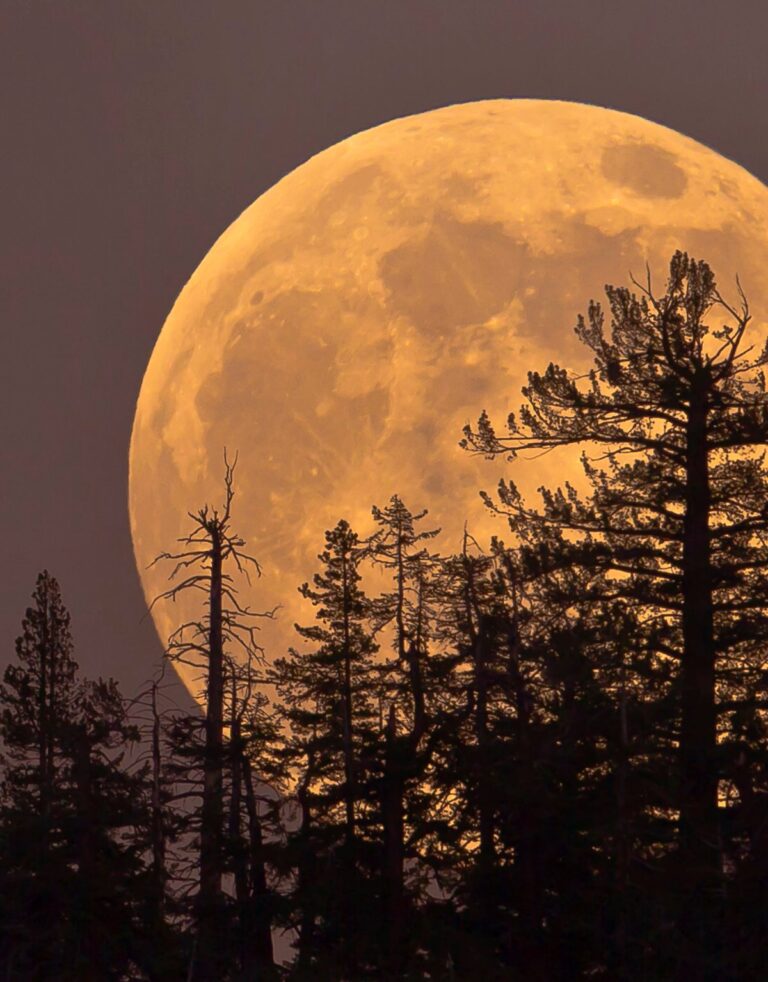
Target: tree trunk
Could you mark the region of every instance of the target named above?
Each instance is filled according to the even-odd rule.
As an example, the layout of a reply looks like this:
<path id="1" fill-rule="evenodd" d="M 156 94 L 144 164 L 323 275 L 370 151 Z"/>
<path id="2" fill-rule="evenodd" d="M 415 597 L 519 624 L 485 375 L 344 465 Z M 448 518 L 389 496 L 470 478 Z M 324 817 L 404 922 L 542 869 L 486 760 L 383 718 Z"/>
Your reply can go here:
<path id="1" fill-rule="evenodd" d="M 86 733 L 78 728 L 74 735 L 72 750 L 77 800 L 77 829 L 78 878 L 81 893 L 80 898 L 79 923 L 81 963 L 78 967 L 78 977 L 85 982 L 96 982 L 101 976 L 98 965 L 98 951 L 94 930 L 95 919 L 98 914 L 95 904 L 94 892 L 97 882 L 96 855 L 94 839 L 94 823 L 91 763 L 91 747 Z"/>
<path id="2" fill-rule="evenodd" d="M 165 910 L 165 891 L 166 873 L 165 869 L 166 847 L 166 840 L 162 801 L 162 790 L 161 721 L 157 706 L 157 683 L 153 683 L 151 696 L 152 726 L 152 785 L 151 818 L 152 872 L 152 908 L 151 915 L 156 927 L 162 926 Z"/>
<path id="3" fill-rule="evenodd" d="M 270 980 L 276 978 L 271 928 L 270 897 L 263 852 L 263 833 L 256 800 L 251 763 L 246 755 L 241 755 L 241 766 L 248 817 L 250 848 L 250 895 L 245 909 L 247 913 L 243 927 L 247 929 L 243 963 L 243 980 Z"/>
<path id="4" fill-rule="evenodd" d="M 353 729 L 352 679 L 350 623 L 349 608 L 349 578 L 346 557 L 342 559 L 343 591 L 343 634 L 344 656 L 343 669 L 344 673 L 343 688 L 343 743 L 345 786 L 344 790 L 345 800 L 345 843 L 348 860 L 351 860 L 355 834 L 355 773 Z"/>
<path id="5" fill-rule="evenodd" d="M 518 832 L 515 842 L 515 866 L 519 876 L 518 919 L 516 943 L 508 943 L 506 955 L 510 963 L 525 967 L 526 977 L 533 982 L 548 982 L 559 977 L 556 967 L 557 959 L 549 954 L 543 936 L 544 914 L 544 888 L 542 831 L 539 824 L 541 787 L 535 776 L 534 753 L 531 738 L 532 699 L 522 672 L 516 589 L 513 571 L 508 569 L 509 583 L 513 605 L 513 615 L 507 626 L 509 657 L 508 669 L 511 687 L 515 697 L 517 746 L 520 764 L 521 785 L 528 797 L 519 813 Z M 510 937 L 514 937 L 515 927 L 511 926 Z"/>
<path id="6" fill-rule="evenodd" d="M 300 900 L 301 916 L 298 932 L 297 957 L 297 968 L 300 979 L 311 978 L 312 963 L 315 944 L 315 930 L 316 914 L 312 892 L 316 883 L 317 862 L 311 842 L 313 818 L 309 798 L 309 782 L 313 764 L 310 759 L 306 779 L 298 789 L 298 798 L 302 813 L 302 823 L 299 835 L 301 843 L 297 872 L 297 887 Z"/>
<path id="7" fill-rule="evenodd" d="M 385 932 L 384 979 L 395 980 L 402 977 L 404 962 L 404 926 L 405 922 L 404 867 L 404 827 L 403 804 L 404 783 L 398 742 L 395 706 L 391 705 L 386 734 L 386 755 L 382 794 L 382 810 L 384 837 L 384 878 Z"/>
<path id="8" fill-rule="evenodd" d="M 489 643 L 487 618 L 483 617 L 481 621 L 479 632 L 474 649 L 474 680 L 476 692 L 475 727 L 475 735 L 478 753 L 478 810 L 480 843 L 479 848 L 479 861 L 482 891 L 486 896 L 484 905 L 488 907 L 488 889 L 496 861 L 495 832 L 491 764 L 489 755 L 490 751 L 490 735 L 488 729 L 488 647 Z M 484 913 L 491 913 L 488 908 Z"/>
<path id="9" fill-rule="evenodd" d="M 396 562 L 397 599 L 395 619 L 396 625 L 398 660 L 402 661 L 405 655 L 405 624 L 404 620 L 405 604 L 405 562 L 403 546 L 403 527 L 398 523 L 397 534 Z"/>
<path id="10" fill-rule="evenodd" d="M 55 635 L 51 639 L 50 650 L 50 658 L 48 668 L 48 687 L 49 691 L 46 723 L 47 727 L 46 748 L 47 759 L 45 767 L 45 777 L 47 808 L 49 814 L 53 791 L 55 768 L 55 756 L 57 742 L 60 738 L 60 728 L 62 723 L 61 710 L 58 704 L 59 696 L 58 688 L 59 684 L 57 673 L 57 649 L 60 641 Z"/>
<path id="11" fill-rule="evenodd" d="M 213 982 L 219 975 L 216 953 L 220 947 L 219 924 L 221 911 L 223 796 L 222 768 L 223 712 L 222 546 L 220 532 L 215 527 L 211 532 L 211 559 L 209 601 L 209 621 L 206 717 L 203 786 L 200 838 L 200 876 L 197 903 L 197 947 L 192 977 L 195 982 Z"/>
<path id="12" fill-rule="evenodd" d="M 689 979 L 716 978 L 720 949 L 719 893 L 721 888 L 720 841 L 718 825 L 715 682 L 715 655 L 709 523 L 711 500 L 708 463 L 706 391 L 700 393 L 694 385 L 687 425 L 686 501 L 683 536 L 683 611 L 682 615 L 683 641 L 680 681 L 681 690 L 680 773 L 680 865 L 682 893 L 680 923 L 683 945 L 680 975 Z"/>
<path id="13" fill-rule="evenodd" d="M 48 678 L 50 671 L 49 662 L 52 652 L 52 648 L 49 630 L 50 615 L 46 596 L 46 608 L 43 613 L 40 649 L 40 669 L 38 693 L 39 737 L 39 781 L 40 815 L 44 820 L 42 848 L 47 848 L 48 831 L 47 827 L 50 809 L 50 784 L 48 770 L 48 745 L 50 738 L 50 723 L 51 717 L 48 711 Z"/>
<path id="14" fill-rule="evenodd" d="M 626 684 L 626 668 L 622 651 L 619 705 L 619 740 L 615 772 L 616 802 L 615 866 L 616 895 L 615 900 L 615 926 L 613 934 L 613 954 L 615 975 L 622 980 L 627 979 L 628 898 L 631 846 L 628 798 L 629 750 L 629 735 Z"/>
<path id="15" fill-rule="evenodd" d="M 245 972 L 250 933 L 248 919 L 249 889 L 246 847 L 242 834 L 241 803 L 242 791 L 242 777 L 240 735 L 240 721 L 237 711 L 237 700 L 236 685 L 233 677 L 232 694 L 232 709 L 230 719 L 229 750 L 230 780 L 230 794 L 228 824 L 228 847 L 231 854 L 238 914 L 238 937 L 239 959 L 242 970 Z"/>

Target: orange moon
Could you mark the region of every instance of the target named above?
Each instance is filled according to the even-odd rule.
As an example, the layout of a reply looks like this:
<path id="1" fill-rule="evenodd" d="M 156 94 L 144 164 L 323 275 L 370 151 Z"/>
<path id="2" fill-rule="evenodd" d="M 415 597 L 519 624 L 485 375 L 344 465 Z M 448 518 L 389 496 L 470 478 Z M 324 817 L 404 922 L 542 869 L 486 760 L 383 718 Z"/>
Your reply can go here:
<path id="1" fill-rule="evenodd" d="M 486 408 L 499 423 L 519 403 L 526 372 L 554 360 L 577 367 L 585 361 L 571 329 L 591 298 L 602 298 L 604 283 L 627 284 L 630 271 L 644 277 L 646 261 L 661 287 L 670 255 L 679 247 L 711 264 L 727 297 L 738 272 L 763 335 L 768 302 L 768 189 L 742 168 L 688 137 L 635 116 L 585 105 L 538 100 L 497 100 L 457 105 L 386 123 L 345 140 L 308 160 L 256 200 L 220 237 L 184 287 L 158 338 L 141 387 L 130 446 L 130 517 L 136 559 L 148 602 L 167 586 L 166 570 L 146 566 L 188 529 L 187 511 L 223 498 L 223 446 L 239 451 L 233 521 L 264 569 L 247 598 L 256 609 L 282 608 L 262 636 L 269 656 L 295 641 L 293 623 L 310 619 L 296 588 L 315 571 L 324 532 L 344 516 L 362 535 L 370 530 L 370 507 L 398 493 L 413 510 L 429 507 L 431 524 L 443 527 L 442 550 L 458 549 L 465 520 L 480 540 L 504 531 L 504 523 L 485 512 L 477 491 L 494 488 L 504 465 L 470 456 L 457 447 L 463 425 Z M 515 474 L 525 490 L 564 476 L 547 458 L 515 464 Z M 193 613 L 192 597 L 152 610 L 161 639 Z M 194 679 L 182 669 L 183 681 L 194 691 Z"/>

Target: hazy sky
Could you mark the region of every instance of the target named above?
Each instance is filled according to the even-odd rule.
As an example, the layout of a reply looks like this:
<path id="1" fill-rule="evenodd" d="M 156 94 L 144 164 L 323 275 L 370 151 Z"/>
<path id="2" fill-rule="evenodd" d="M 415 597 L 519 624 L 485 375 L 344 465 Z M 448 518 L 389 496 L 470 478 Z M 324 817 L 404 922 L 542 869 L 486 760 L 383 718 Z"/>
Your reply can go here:
<path id="1" fill-rule="evenodd" d="M 177 0 L 0 0 L 0 194 L 0 331 L 3 575 L 0 592 L 0 641 L 6 662 L 38 571 L 45 566 L 58 577 L 72 616 L 80 663 L 89 673 L 114 674 L 129 693 L 150 674 L 161 650 L 145 608 L 132 556 L 127 513 L 127 450 L 136 397 L 155 339 L 177 294 L 215 239 L 252 200 L 307 157 L 349 135 L 392 118 L 459 102 L 498 97 L 558 98 L 598 104 L 645 116 L 706 143 L 768 182 L 768 142 L 766 132 L 768 6 L 763 0 L 650 2 L 479 0 Z"/>

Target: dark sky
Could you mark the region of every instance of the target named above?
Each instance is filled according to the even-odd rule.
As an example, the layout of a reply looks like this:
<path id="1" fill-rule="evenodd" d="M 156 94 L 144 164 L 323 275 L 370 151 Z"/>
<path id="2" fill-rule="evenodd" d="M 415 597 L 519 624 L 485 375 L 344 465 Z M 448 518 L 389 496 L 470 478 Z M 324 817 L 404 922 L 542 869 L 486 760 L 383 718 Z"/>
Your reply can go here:
<path id="1" fill-rule="evenodd" d="M 638 114 L 697 138 L 768 181 L 768 139 L 766 133 L 768 3 L 709 1 L 511 0 L 182 0 L 0 0 L 0 254 L 2 512 L 3 574 L 0 592 L 0 639 L 7 660 L 38 571 L 46 566 L 58 577 L 72 613 L 80 663 L 88 673 L 114 674 L 129 693 L 150 674 L 161 649 L 146 613 L 131 550 L 127 512 L 127 450 L 136 397 L 155 339 L 177 294 L 218 235 L 264 190 L 311 155 L 345 137 L 389 119 L 458 102 L 497 97 L 555 98 L 593 103 Z"/>

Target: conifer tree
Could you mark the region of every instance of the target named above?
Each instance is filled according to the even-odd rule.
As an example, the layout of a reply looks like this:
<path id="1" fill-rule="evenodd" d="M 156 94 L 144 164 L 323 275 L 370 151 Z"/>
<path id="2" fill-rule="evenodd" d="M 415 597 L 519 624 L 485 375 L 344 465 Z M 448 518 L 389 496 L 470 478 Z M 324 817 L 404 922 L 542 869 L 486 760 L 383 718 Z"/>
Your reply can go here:
<path id="1" fill-rule="evenodd" d="M 125 978 L 127 973 L 150 968 L 149 940 L 142 919 L 147 870 L 137 842 L 143 821 L 141 780 L 127 769 L 125 758 L 137 736 L 114 680 L 87 681 L 78 676 L 67 614 L 56 580 L 45 571 L 40 576 L 16 646 L 17 662 L 8 666 L 0 692 L 0 733 L 3 739 L 4 773 L 0 811 L 0 869 L 4 914 L 0 931 L 0 957 L 6 979 L 96 980 Z"/>
<path id="2" fill-rule="evenodd" d="M 374 674 L 371 660 L 376 650 L 368 624 L 371 605 L 360 587 L 360 566 L 366 551 L 347 522 L 343 520 L 326 533 L 326 547 L 319 556 L 322 569 L 300 591 L 316 609 L 316 624 L 296 627 L 300 637 L 314 646 L 306 653 L 293 649 L 287 658 L 276 660 L 273 675 L 290 726 L 289 763 L 298 774 L 302 822 L 292 844 L 298 851 L 299 868 L 294 899 L 300 913 L 299 960 L 302 971 L 353 978 L 370 959 L 371 925 L 362 919 L 362 913 L 371 902 L 370 888 L 366 889 L 366 855 L 370 821 L 364 792 L 366 759 L 375 736 Z M 311 880 L 308 876 L 308 851 L 314 851 Z"/>
<path id="3" fill-rule="evenodd" d="M 508 764 L 512 751 L 498 724 L 507 712 L 508 619 L 504 600 L 496 586 L 494 557 L 482 552 L 466 530 L 461 554 L 449 557 L 441 564 L 439 584 L 440 601 L 434 631 L 450 670 L 441 684 L 446 695 L 442 738 L 438 741 L 430 775 L 436 800 L 447 803 L 433 813 L 432 820 L 444 822 L 445 833 L 441 838 L 443 855 L 448 855 L 446 886 L 465 912 L 453 928 L 462 942 L 454 948 L 454 960 L 459 971 L 471 960 L 487 976 L 493 977 L 500 960 L 499 944 L 506 926 L 500 898 L 503 893 L 507 907 L 511 890 L 508 874 L 509 859 L 500 848 L 499 826 L 509 773 Z"/>
<path id="4" fill-rule="evenodd" d="M 33 598 L 34 606 L 28 608 L 22 626 L 22 634 L 16 641 L 17 663 L 7 666 L 0 694 L 3 704 L 1 720 L 3 742 L 10 760 L 16 765 L 10 778 L 18 796 L 28 796 L 30 810 L 38 815 L 44 824 L 50 817 L 53 784 L 61 758 L 62 727 L 69 718 L 76 691 L 77 664 L 74 659 L 69 614 L 63 603 L 58 583 L 46 570 L 38 576 Z"/>
<path id="5" fill-rule="evenodd" d="M 13 893 L 22 917 L 13 917 L 9 909 L 4 920 L 3 957 L 7 972 L 23 972 L 25 965 L 44 965 L 53 955 L 58 919 L 56 913 L 67 890 L 69 854 L 62 824 L 65 819 L 60 785 L 66 761 L 63 745 L 63 730 L 75 700 L 77 664 L 74 660 L 69 615 L 64 605 L 57 581 L 46 570 L 38 576 L 31 607 L 27 609 L 20 636 L 16 642 L 16 662 L 7 667 L 0 693 L 0 728 L 5 768 L 3 787 L 2 846 L 6 898 Z"/>
<path id="6" fill-rule="evenodd" d="M 408 931 L 409 899 L 405 874 L 409 848 L 416 853 L 416 838 L 407 831 L 422 827 L 421 818 L 428 794 L 421 784 L 430 753 L 424 753 L 423 740 L 430 724 L 429 703 L 431 665 L 427 657 L 434 604 L 433 581 L 439 558 L 425 547 L 440 531 L 417 528 L 428 512 L 413 514 L 396 494 L 383 509 L 376 506 L 371 510 L 378 528 L 367 542 L 371 560 L 391 576 L 392 588 L 376 598 L 373 609 L 376 631 L 390 630 L 394 657 L 385 666 L 384 698 L 387 708 L 380 768 L 379 792 L 383 838 L 382 875 L 382 896 L 384 907 L 385 941 L 382 966 L 384 978 L 400 978 L 416 948 L 414 930 Z"/>
<path id="7" fill-rule="evenodd" d="M 129 771 L 126 758 L 138 738 L 138 730 L 128 717 L 125 703 L 114 680 L 80 681 L 71 716 L 64 727 L 62 743 L 68 762 L 66 796 L 71 800 L 66 828 L 78 874 L 73 880 L 67 919 L 72 949 L 65 962 L 73 978 L 85 980 L 120 979 L 129 965 L 146 970 L 153 964 L 150 949 L 153 939 L 144 922 L 144 900 L 148 880 L 145 858 L 139 850 L 140 829 L 146 820 L 142 791 L 143 775 Z"/>
<path id="8" fill-rule="evenodd" d="M 565 853 L 567 828 L 560 829 L 555 818 L 567 803 L 559 788 L 545 779 L 556 769 L 551 748 L 564 740 L 556 710 L 558 703 L 554 666 L 564 660 L 558 649 L 566 649 L 573 663 L 584 644 L 573 624 L 563 624 L 557 614 L 561 604 L 551 591 L 545 601 L 542 585 L 523 581 L 520 557 L 496 542 L 492 553 L 482 553 L 467 534 L 462 552 L 443 563 L 438 635 L 451 656 L 452 670 L 446 680 L 450 702 L 430 777 L 439 800 L 447 803 L 442 818 L 451 834 L 446 837 L 452 898 L 462 912 L 455 922 L 454 962 L 458 972 L 470 972 L 474 966 L 493 979 L 523 970 L 532 978 L 557 978 L 552 949 L 558 919 L 546 898 L 557 896 L 562 904 L 562 889 L 548 856 Z M 570 680 L 573 704 L 580 698 L 576 680 L 561 672 L 558 678 Z"/>
<path id="9" fill-rule="evenodd" d="M 679 252 L 673 257 L 664 295 L 655 296 L 650 281 L 635 289 L 607 287 L 612 326 L 606 331 L 602 307 L 593 302 L 575 330 L 594 357 L 594 367 L 585 381 L 552 364 L 543 374 L 531 372 L 520 416 L 510 415 L 507 435 L 498 436 L 485 413 L 476 431 L 466 430 L 465 445 L 482 453 L 514 455 L 525 449 L 549 450 L 574 444 L 598 449 L 600 462 L 584 460 L 592 494 L 583 499 L 572 487 L 543 493 L 543 509 L 528 508 L 512 482 L 501 482 L 498 496 L 515 529 L 523 523 L 557 525 L 574 539 L 569 561 L 605 569 L 613 578 L 613 595 L 643 610 L 644 645 L 651 659 L 672 664 L 673 716 L 669 721 L 679 745 L 676 795 L 668 814 L 678 813 L 677 900 L 681 969 L 703 979 L 724 973 L 722 838 L 717 794 L 723 769 L 716 745 L 726 723 L 722 710 L 731 668 L 765 636 L 766 568 L 768 557 L 761 537 L 765 528 L 766 479 L 760 448 L 768 438 L 768 405 L 763 368 L 768 361 L 768 348 L 756 349 L 747 341 L 748 307 L 742 294 L 738 309 L 725 302 L 707 265 Z"/>

